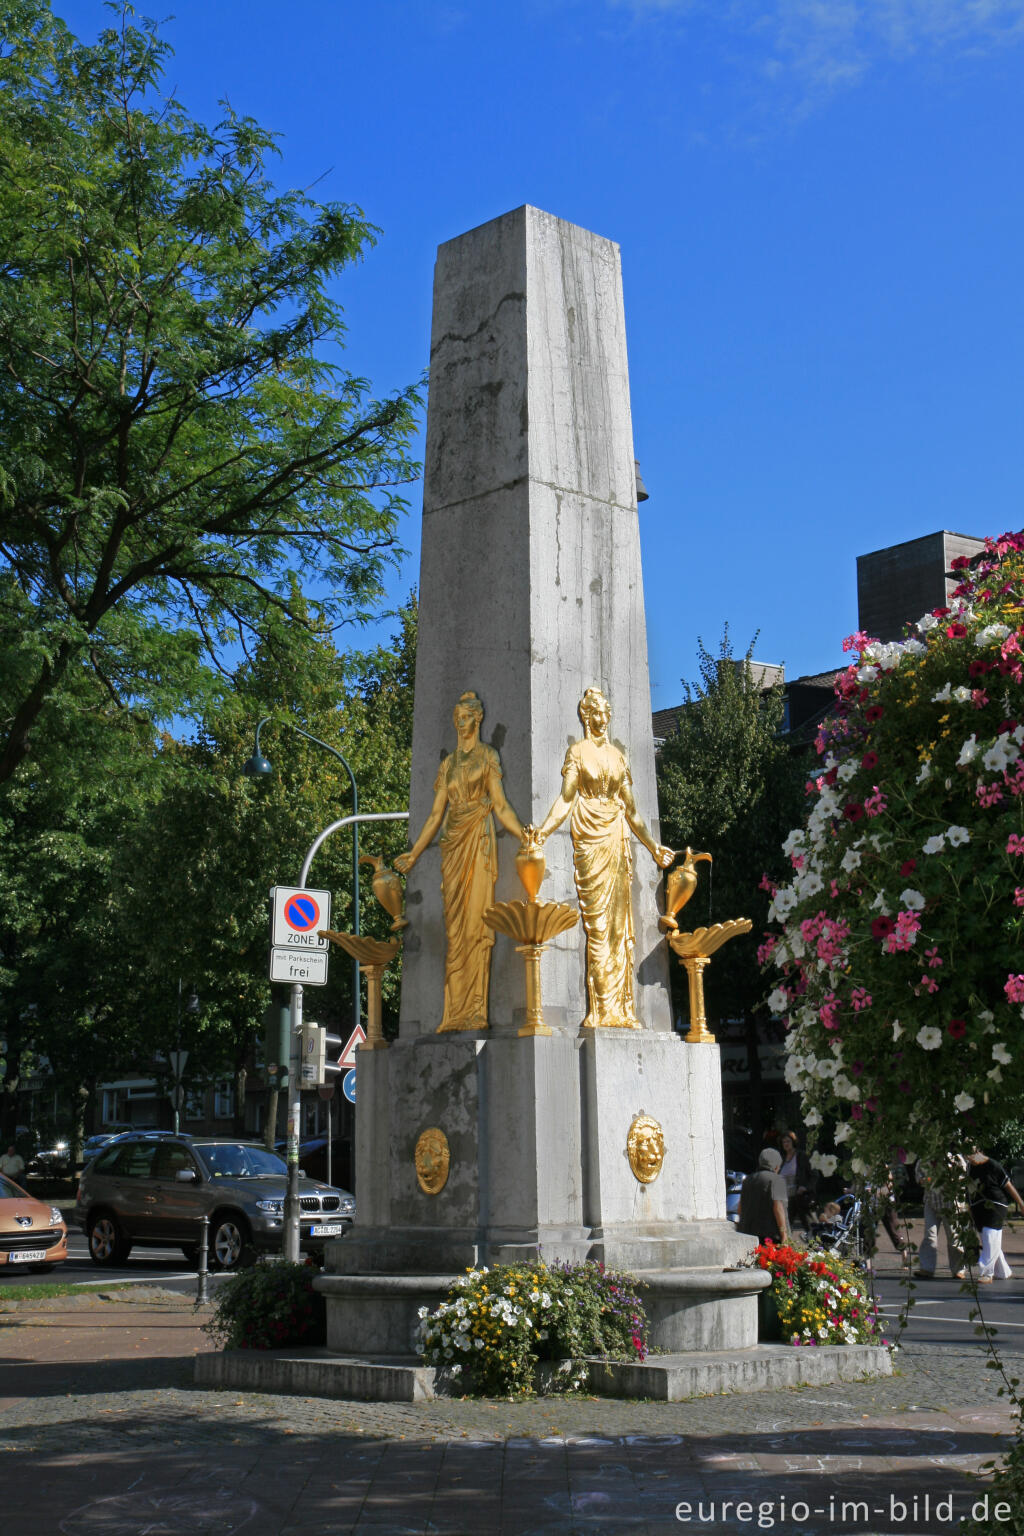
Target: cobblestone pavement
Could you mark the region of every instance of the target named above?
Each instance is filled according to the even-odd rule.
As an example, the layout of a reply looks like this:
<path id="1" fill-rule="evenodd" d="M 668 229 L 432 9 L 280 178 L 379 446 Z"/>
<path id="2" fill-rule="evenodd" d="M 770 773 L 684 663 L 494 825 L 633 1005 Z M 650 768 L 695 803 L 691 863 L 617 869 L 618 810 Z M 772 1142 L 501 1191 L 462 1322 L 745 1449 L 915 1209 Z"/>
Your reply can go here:
<path id="1" fill-rule="evenodd" d="M 41 1521 L 69 1536 L 359 1536 L 542 1536 L 580 1532 L 759 1531 L 952 1533 L 986 1488 L 969 1475 L 998 1451 L 1011 1419 L 978 1345 L 908 1346 L 897 1356 L 899 1375 L 877 1381 L 710 1398 L 677 1404 L 574 1398 L 515 1403 L 444 1400 L 422 1405 L 367 1404 L 193 1389 L 190 1360 L 196 1347 L 211 1347 L 185 1297 L 139 1291 L 25 1304 L 0 1314 L 0 1447 L 6 1465 L 5 1486 L 39 1489 L 43 1500 L 12 1499 L 2 1515 L 2 1536 L 38 1536 Z"/>

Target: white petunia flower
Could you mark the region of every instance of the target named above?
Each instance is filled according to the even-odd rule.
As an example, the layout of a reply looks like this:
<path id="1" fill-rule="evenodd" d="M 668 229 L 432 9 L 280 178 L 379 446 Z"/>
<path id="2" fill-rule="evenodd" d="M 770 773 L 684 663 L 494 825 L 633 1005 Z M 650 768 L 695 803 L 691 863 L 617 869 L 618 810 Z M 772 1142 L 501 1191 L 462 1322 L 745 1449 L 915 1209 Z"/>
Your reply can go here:
<path id="1" fill-rule="evenodd" d="M 959 685 L 952 691 L 952 699 L 961 703 L 966 703 L 970 702 L 972 695 L 972 690 L 963 685 Z"/>
<path id="2" fill-rule="evenodd" d="M 934 1026 L 923 1026 L 917 1033 L 915 1037 L 918 1044 L 925 1050 L 935 1050 L 941 1045 L 942 1039 L 941 1030 Z"/>
<path id="3" fill-rule="evenodd" d="M 851 1122 L 840 1122 L 837 1126 L 834 1133 L 833 1139 L 835 1143 L 840 1144 L 848 1139 L 852 1133 L 853 1128 Z"/>
<path id="4" fill-rule="evenodd" d="M 932 855 L 940 853 L 943 849 L 945 845 L 945 834 L 940 833 L 929 838 L 923 845 L 923 852 L 928 855 Z"/>
<path id="5" fill-rule="evenodd" d="M 805 1127 L 814 1127 L 822 1124 L 822 1115 L 818 1109 L 812 1107 L 803 1117 Z"/>
<path id="6" fill-rule="evenodd" d="M 994 1042 L 992 1048 L 992 1055 L 994 1060 L 1002 1065 L 1009 1064 L 1012 1060 L 1012 1056 L 1003 1042 Z"/>
<path id="7" fill-rule="evenodd" d="M 987 1072 L 987 1077 L 995 1083 L 1001 1083 L 1002 1077 L 1001 1067 L 998 1065 Z"/>
<path id="8" fill-rule="evenodd" d="M 951 685 L 948 681 L 942 689 L 935 693 L 932 697 L 932 703 L 948 702 L 951 695 Z"/>
<path id="9" fill-rule="evenodd" d="M 953 1103 L 958 1111 L 964 1113 L 975 1105 L 975 1098 L 966 1092 L 962 1092 L 955 1096 Z"/>
<path id="10" fill-rule="evenodd" d="M 854 1173 L 862 1176 L 867 1174 L 869 1171 L 868 1165 L 860 1158 L 854 1157 L 851 1161 L 851 1168 Z"/>
<path id="11" fill-rule="evenodd" d="M 893 1041 L 897 1040 L 904 1032 L 903 1027 L 898 1019 L 892 1022 Z"/>
<path id="12" fill-rule="evenodd" d="M 784 988 L 779 987 L 774 989 L 770 994 L 767 1000 L 767 1005 L 770 1012 L 777 1016 L 786 1012 L 788 1003 L 788 994 Z"/>
<path id="13" fill-rule="evenodd" d="M 861 683 L 870 683 L 876 680 L 880 674 L 879 667 L 872 665 L 858 667 L 856 676 Z"/>
<path id="14" fill-rule="evenodd" d="M 979 754 L 980 748 L 977 742 L 976 735 L 972 733 L 968 740 L 964 742 L 957 760 L 957 766 L 963 766 L 975 760 Z"/>
<path id="15" fill-rule="evenodd" d="M 901 648 L 903 656 L 917 656 L 923 654 L 927 651 L 927 646 L 921 641 L 915 638 L 909 638 L 903 642 Z"/>
<path id="16" fill-rule="evenodd" d="M 956 847 L 961 846 L 970 842 L 970 835 L 969 831 L 966 827 L 955 825 L 951 825 L 947 830 L 945 835 L 951 847 Z"/>
<path id="17" fill-rule="evenodd" d="M 862 861 L 862 857 L 860 852 L 854 848 L 851 848 L 846 851 L 841 861 L 841 867 L 846 873 L 851 873 L 859 867 Z"/>
<path id="18" fill-rule="evenodd" d="M 861 1096 L 859 1087 L 849 1079 L 845 1073 L 838 1072 L 833 1080 L 833 1090 L 836 1095 L 853 1101 L 859 1100 Z"/>
<path id="19" fill-rule="evenodd" d="M 910 911 L 922 911 L 925 905 L 925 899 L 922 893 L 912 888 L 906 888 L 901 894 L 899 899 L 902 906 Z"/>
<path id="20" fill-rule="evenodd" d="M 793 829 L 782 844 L 782 852 L 789 858 L 795 853 L 799 853 L 805 844 L 805 834 L 803 829 Z"/>
<path id="21" fill-rule="evenodd" d="M 916 783 L 922 783 L 930 777 L 931 771 L 931 764 L 928 758 L 923 760 L 916 779 Z"/>
<path id="22" fill-rule="evenodd" d="M 884 915 L 891 915 L 888 911 L 884 890 L 880 888 L 871 904 L 871 908 L 878 909 Z"/>
<path id="23" fill-rule="evenodd" d="M 848 759 L 841 764 L 837 771 L 837 777 L 841 783 L 848 783 L 856 774 L 858 770 L 858 764 L 854 761 Z"/>
<path id="24" fill-rule="evenodd" d="M 920 634 L 924 634 L 934 629 L 938 626 L 939 621 L 933 614 L 929 613 L 916 622 L 915 626 Z"/>
<path id="25" fill-rule="evenodd" d="M 838 1159 L 833 1155 L 816 1152 L 811 1155 L 810 1160 L 811 1165 L 820 1171 L 824 1177 L 831 1177 L 835 1172 L 838 1165 Z"/>
<path id="26" fill-rule="evenodd" d="M 1009 627 L 1001 623 L 993 623 L 982 628 L 976 633 L 974 642 L 977 647 L 982 648 L 999 644 L 1010 632 Z"/>
<path id="27" fill-rule="evenodd" d="M 1011 740 L 1008 734 L 999 736 L 991 747 L 983 754 L 982 761 L 985 768 L 991 772 L 1002 772 L 1020 758 L 1019 748 Z"/>

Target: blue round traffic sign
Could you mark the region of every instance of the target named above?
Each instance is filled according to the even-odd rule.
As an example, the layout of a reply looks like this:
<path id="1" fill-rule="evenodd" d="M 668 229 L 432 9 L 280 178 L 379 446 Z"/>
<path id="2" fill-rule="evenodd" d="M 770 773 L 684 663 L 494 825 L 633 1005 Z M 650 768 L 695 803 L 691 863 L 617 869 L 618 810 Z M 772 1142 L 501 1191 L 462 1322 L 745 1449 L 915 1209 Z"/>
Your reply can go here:
<path id="1" fill-rule="evenodd" d="M 320 921 L 320 905 L 308 892 L 301 892 L 294 895 L 285 903 L 284 914 L 288 926 L 297 932 L 306 933 L 315 929 Z"/>
<path id="2" fill-rule="evenodd" d="M 356 1100 L 356 1069 L 352 1068 L 345 1075 L 342 1082 L 342 1090 L 345 1096 L 351 1103 L 355 1104 Z"/>

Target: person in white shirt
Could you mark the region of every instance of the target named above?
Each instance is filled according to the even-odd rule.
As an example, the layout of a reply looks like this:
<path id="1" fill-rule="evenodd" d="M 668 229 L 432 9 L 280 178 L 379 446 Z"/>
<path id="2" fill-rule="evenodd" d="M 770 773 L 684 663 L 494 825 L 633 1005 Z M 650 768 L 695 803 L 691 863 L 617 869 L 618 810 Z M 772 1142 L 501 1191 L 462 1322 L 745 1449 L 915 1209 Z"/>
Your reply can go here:
<path id="1" fill-rule="evenodd" d="M 25 1166 L 24 1161 L 18 1153 L 16 1148 L 13 1144 L 7 1147 L 6 1153 L 0 1157 L 0 1173 L 18 1181 L 24 1172 Z"/>

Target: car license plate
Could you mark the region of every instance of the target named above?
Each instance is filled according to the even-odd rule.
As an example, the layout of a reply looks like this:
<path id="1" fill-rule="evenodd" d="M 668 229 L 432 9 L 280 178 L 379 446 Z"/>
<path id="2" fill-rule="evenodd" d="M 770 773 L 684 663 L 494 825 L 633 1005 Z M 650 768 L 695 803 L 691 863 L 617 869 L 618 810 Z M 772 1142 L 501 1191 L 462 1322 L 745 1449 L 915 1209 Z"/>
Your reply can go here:
<path id="1" fill-rule="evenodd" d="M 8 1254 L 8 1262 L 13 1263 L 24 1262 L 24 1263 L 44 1261 L 47 1255 L 45 1248 L 40 1250 L 33 1250 L 13 1251 Z"/>
<path id="2" fill-rule="evenodd" d="M 317 1237 L 332 1237 L 344 1235 L 345 1230 L 343 1226 L 335 1224 L 327 1225 L 320 1224 L 312 1226 L 310 1230 L 310 1236 Z"/>

